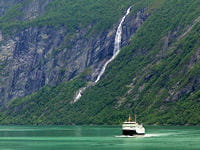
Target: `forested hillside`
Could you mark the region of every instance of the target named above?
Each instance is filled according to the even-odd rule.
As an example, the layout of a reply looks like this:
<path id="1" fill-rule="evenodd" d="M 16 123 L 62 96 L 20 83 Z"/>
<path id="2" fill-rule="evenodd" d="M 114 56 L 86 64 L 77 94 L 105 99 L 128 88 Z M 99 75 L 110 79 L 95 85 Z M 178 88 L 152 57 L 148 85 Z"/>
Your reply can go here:
<path id="1" fill-rule="evenodd" d="M 61 125 L 66 124 L 118 124 L 125 120 L 129 113 L 137 113 L 139 121 L 148 124 L 195 125 L 200 125 L 200 118 L 199 114 L 200 110 L 200 1 L 194 0 L 125 0 L 56 0 L 48 2 L 36 17 L 27 19 L 24 14 L 16 13 L 17 9 L 25 9 L 28 5 L 30 1 L 18 4 L 18 2 L 4 13 L 0 19 L 0 24 L 2 35 L 5 39 L 9 39 L 16 38 L 27 30 L 32 30 L 25 36 L 31 37 L 34 29 L 39 33 L 41 28 L 44 33 L 37 35 L 33 44 L 38 44 L 40 49 L 45 44 L 42 54 L 37 56 L 40 63 L 31 63 L 29 69 L 25 70 L 21 69 L 21 74 L 11 77 L 14 81 L 10 85 L 11 76 L 8 68 L 12 65 L 5 65 L 12 62 L 12 58 L 1 61 L 0 70 L 0 88 L 5 106 L 1 108 L 0 119 L 1 124 L 57 124 Z M 103 63 L 111 57 L 116 29 L 116 28 L 126 9 L 132 5 L 131 13 L 124 23 L 123 30 L 122 49 L 118 56 L 113 62 L 109 64 L 104 74 L 99 82 L 94 86 L 89 87 L 82 96 L 76 103 L 72 103 L 74 96 L 78 90 L 90 82 L 94 81 Z M 19 57 L 26 55 L 29 51 L 21 50 L 28 47 L 21 46 L 21 48 L 13 50 Z M 6 79 L 7 86 L 11 85 L 8 90 L 4 85 Z M 42 35 L 44 39 L 41 41 L 37 39 Z M 40 82 L 34 86 L 31 86 L 38 81 L 39 77 Z M 29 73 L 35 71 L 36 76 Z M 21 77 L 27 73 L 27 77 Z M 32 38 L 30 38 L 29 43 L 31 43 Z M 29 57 L 26 62 L 33 57 Z M 9 79 L 5 74 L 9 74 Z M 31 80 L 28 79 L 30 74 Z M 36 51 L 39 47 L 35 47 Z M 7 95 L 5 91 L 9 91 Z M 21 90 L 23 94 L 19 94 Z"/>

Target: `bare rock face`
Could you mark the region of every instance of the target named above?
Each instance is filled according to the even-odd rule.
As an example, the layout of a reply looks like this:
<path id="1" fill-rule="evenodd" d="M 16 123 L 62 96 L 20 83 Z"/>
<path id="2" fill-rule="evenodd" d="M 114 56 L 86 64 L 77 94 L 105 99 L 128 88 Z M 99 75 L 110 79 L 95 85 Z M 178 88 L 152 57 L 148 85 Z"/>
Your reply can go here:
<path id="1" fill-rule="evenodd" d="M 25 15 L 24 18 L 24 20 L 32 20 L 40 16 L 45 12 L 45 8 L 48 3 L 52 1 L 53 0 L 44 0 L 46 1 L 38 0 L 32 0 L 24 9 L 23 7 L 23 11 Z"/>
<path id="2" fill-rule="evenodd" d="M 150 14 L 146 13 L 145 10 L 146 9 L 143 9 L 139 11 L 134 15 L 135 16 L 131 15 L 127 16 L 127 18 L 124 25 L 123 26 L 122 44 L 122 46 L 124 46 L 128 44 L 130 40 L 130 38 L 133 34 L 134 33 L 136 32 L 139 27 L 140 27 Z"/>
<path id="3" fill-rule="evenodd" d="M 42 87 L 46 85 L 56 85 L 63 81 L 67 81 L 72 79 L 90 67 L 91 72 L 88 76 L 87 80 L 94 81 L 98 73 L 104 62 L 112 56 L 116 29 L 118 24 L 116 23 L 113 28 L 99 33 L 87 36 L 92 26 L 91 25 L 83 29 L 78 29 L 73 33 L 68 32 L 65 27 L 54 28 L 49 26 L 39 27 L 36 26 L 27 28 L 20 31 L 11 36 L 4 36 L 0 31 L 0 99 L 0 103 L 4 104 L 13 99 L 25 96 L 37 91 Z M 141 25 L 148 16 L 143 9 L 135 15 L 130 15 L 126 20 L 123 27 L 123 33 L 122 46 L 127 45 L 131 37 Z M 32 20 L 43 13 L 45 5 L 47 5 L 50 0 L 46 1 L 42 6 L 40 0 L 32 0 L 29 7 L 29 5 L 23 9 L 26 13 L 24 19 Z M 0 13 L 3 13 L 3 9 L 0 8 Z M 4 2 L 1 0 L 0 4 Z"/>
<path id="4" fill-rule="evenodd" d="M 23 16 L 19 19 L 24 20 L 31 20 L 36 18 L 40 16 L 45 12 L 45 8 L 49 2 L 53 1 L 51 0 L 0 0 L 0 16 L 3 16 L 7 11 L 14 6 L 18 5 L 23 4 L 23 6 L 24 7 L 20 8 L 23 13 Z"/>

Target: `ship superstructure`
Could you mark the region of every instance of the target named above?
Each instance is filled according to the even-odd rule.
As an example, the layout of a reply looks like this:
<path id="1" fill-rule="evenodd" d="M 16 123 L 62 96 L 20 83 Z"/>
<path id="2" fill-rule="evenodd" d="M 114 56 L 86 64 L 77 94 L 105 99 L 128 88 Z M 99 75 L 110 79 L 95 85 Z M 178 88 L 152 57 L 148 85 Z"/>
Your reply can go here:
<path id="1" fill-rule="evenodd" d="M 145 129 L 142 124 L 138 124 L 136 118 L 136 114 L 135 117 L 135 121 L 132 121 L 131 115 L 129 115 L 128 121 L 125 121 L 122 126 L 122 134 L 125 135 L 129 136 L 140 135 L 144 135 L 145 133 Z"/>

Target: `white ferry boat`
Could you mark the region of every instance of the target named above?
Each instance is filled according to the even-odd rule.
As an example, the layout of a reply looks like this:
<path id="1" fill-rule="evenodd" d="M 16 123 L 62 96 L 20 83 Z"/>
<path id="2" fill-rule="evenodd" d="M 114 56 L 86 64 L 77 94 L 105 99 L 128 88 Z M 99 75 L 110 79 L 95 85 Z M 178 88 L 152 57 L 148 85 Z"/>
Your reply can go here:
<path id="1" fill-rule="evenodd" d="M 126 136 L 142 135 L 146 134 L 145 133 L 145 129 L 142 124 L 138 124 L 136 120 L 136 114 L 135 117 L 135 121 L 132 121 L 132 119 L 130 115 L 129 116 L 128 121 L 125 121 L 122 126 L 122 134 Z"/>

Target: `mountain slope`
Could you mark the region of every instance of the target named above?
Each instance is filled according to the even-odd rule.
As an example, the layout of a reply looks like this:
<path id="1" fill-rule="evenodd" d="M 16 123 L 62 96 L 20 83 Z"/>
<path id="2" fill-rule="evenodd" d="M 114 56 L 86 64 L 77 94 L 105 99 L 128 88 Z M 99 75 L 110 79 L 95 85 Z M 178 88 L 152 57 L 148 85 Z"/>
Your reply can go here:
<path id="1" fill-rule="evenodd" d="M 147 124 L 171 124 L 178 125 L 186 124 L 195 125 L 200 124 L 200 119 L 199 115 L 200 107 L 200 60 L 199 62 L 200 54 L 200 24 L 199 19 L 200 11 L 200 2 L 194 0 L 190 1 L 184 0 L 179 1 L 167 0 L 153 0 L 151 1 L 133 1 L 134 6 L 133 15 L 141 9 L 145 10 L 145 13 L 149 16 L 132 37 L 126 46 L 121 50 L 120 54 L 108 67 L 103 77 L 97 85 L 86 90 L 84 94 L 78 102 L 74 104 L 70 103 L 78 89 L 84 86 L 88 80 L 88 74 L 90 74 L 90 69 L 86 70 L 70 81 L 53 87 L 44 87 L 37 92 L 27 97 L 16 99 L 7 105 L 1 112 L 1 123 L 10 124 L 8 123 L 21 124 L 114 124 L 119 123 L 125 119 L 128 113 L 137 113 L 139 116 L 139 120 Z"/>
<path id="2" fill-rule="evenodd" d="M 9 101 L 16 98 L 25 96 L 37 91 L 42 87 L 46 85 L 57 85 L 62 82 L 70 80 L 82 72 L 89 67 L 92 73 L 89 78 L 95 78 L 99 69 L 104 62 L 109 58 L 112 53 L 115 30 L 118 19 L 120 18 L 124 11 L 130 4 L 131 0 L 119 5 L 121 1 L 94 1 L 78 0 L 74 1 L 68 0 L 57 0 L 52 1 L 46 0 L 26 0 L 20 1 L 18 0 L 6 1 L 1 0 L 1 4 L 4 11 L 0 19 L 0 37 L 1 42 L 0 49 L 1 64 L 0 75 L 0 102 L 3 106 Z M 127 27 L 123 37 L 123 44 L 126 45 L 128 40 L 137 27 L 134 24 L 134 29 Z M 132 15 L 126 23 L 129 24 L 138 16 Z M 145 19 L 142 14 L 139 21 Z M 113 4 L 112 6 L 105 3 L 107 2 Z M 141 11 L 139 7 L 137 11 Z"/>

